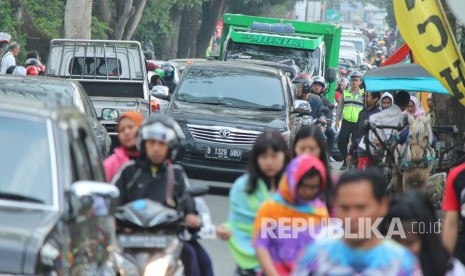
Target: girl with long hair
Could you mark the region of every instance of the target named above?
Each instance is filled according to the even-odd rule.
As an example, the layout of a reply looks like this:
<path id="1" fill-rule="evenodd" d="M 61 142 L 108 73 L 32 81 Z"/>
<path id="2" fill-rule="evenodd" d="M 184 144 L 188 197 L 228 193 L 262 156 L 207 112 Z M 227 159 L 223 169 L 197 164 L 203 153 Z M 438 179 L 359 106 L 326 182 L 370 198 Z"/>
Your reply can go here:
<path id="1" fill-rule="evenodd" d="M 251 151 L 250 161 L 247 173 L 237 179 L 234 183 L 230 191 L 229 197 L 230 201 L 230 210 L 228 222 L 217 227 L 217 236 L 221 239 L 228 241 L 229 246 L 237 266 L 236 275 L 257 275 L 260 266 L 255 254 L 255 251 L 252 245 L 252 239 L 253 225 L 257 212 L 264 201 L 270 198 L 277 189 L 281 177 L 285 167 L 289 160 L 289 151 L 287 143 L 280 133 L 276 132 L 264 131 L 257 139 Z"/>

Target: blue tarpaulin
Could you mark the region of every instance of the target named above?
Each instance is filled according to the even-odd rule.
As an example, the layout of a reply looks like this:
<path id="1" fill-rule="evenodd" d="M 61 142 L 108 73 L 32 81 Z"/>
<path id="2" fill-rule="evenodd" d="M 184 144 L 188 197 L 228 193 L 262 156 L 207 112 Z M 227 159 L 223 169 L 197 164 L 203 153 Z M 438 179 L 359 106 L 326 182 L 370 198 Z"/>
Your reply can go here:
<path id="1" fill-rule="evenodd" d="M 428 73 L 424 68 L 417 64 L 396 64 L 367 71 L 363 78 L 366 90 L 371 92 L 399 90 L 412 91 L 427 92 L 443 94 L 450 94 L 439 81 Z"/>

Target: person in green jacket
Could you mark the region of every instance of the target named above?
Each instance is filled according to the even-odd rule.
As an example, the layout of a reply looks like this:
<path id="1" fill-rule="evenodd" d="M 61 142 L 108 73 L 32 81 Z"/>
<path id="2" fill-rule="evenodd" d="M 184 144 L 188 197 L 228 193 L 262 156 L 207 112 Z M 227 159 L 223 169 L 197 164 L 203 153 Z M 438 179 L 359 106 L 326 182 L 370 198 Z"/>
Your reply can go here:
<path id="1" fill-rule="evenodd" d="M 267 200 L 276 191 L 284 169 L 289 161 L 289 150 L 286 141 L 279 132 L 264 131 L 257 139 L 253 147 L 247 173 L 237 179 L 234 183 L 229 193 L 230 203 L 230 208 L 228 222 L 217 227 L 217 236 L 221 239 L 227 241 L 237 267 L 236 275 L 256 275 L 259 271 L 260 266 L 255 254 L 252 244 L 253 224 L 257 213 L 263 202 Z"/>

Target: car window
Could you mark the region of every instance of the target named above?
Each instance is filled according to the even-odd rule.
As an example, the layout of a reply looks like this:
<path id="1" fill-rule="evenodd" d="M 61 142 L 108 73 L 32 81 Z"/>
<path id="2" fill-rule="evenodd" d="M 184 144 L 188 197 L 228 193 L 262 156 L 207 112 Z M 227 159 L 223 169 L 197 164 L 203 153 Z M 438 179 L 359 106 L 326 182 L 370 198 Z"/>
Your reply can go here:
<path id="1" fill-rule="evenodd" d="M 81 90 L 82 91 L 77 91 L 78 96 L 80 99 L 83 105 L 85 112 L 88 116 L 93 118 L 97 118 L 97 116 L 94 108 L 92 104 L 86 94 Z"/>
<path id="2" fill-rule="evenodd" d="M 73 138 L 70 145 L 71 153 L 71 157 L 73 165 L 73 181 L 84 180 L 95 180 L 104 181 L 104 177 L 101 166 L 99 154 L 96 147 L 95 143 L 90 134 L 83 128 L 79 128 L 78 134 L 78 138 Z"/>
<path id="3" fill-rule="evenodd" d="M 252 71 L 192 69 L 188 71 L 183 80 L 177 94 L 176 100 L 183 102 L 206 103 L 230 106 L 235 107 L 262 108 L 274 108 L 279 110 L 283 110 L 285 104 L 284 100 L 283 87 L 280 77 Z"/>
<path id="4" fill-rule="evenodd" d="M 90 168 L 92 172 L 93 180 L 101 181 L 105 181 L 106 179 L 105 174 L 104 176 L 102 164 L 98 150 L 95 142 L 92 135 L 90 134 L 91 135 L 86 135 L 84 141 L 86 149 L 88 160 L 88 161 L 91 166 Z"/>
<path id="5" fill-rule="evenodd" d="M 85 143 L 86 133 L 83 129 L 78 129 L 78 137 L 74 137 L 71 141 L 70 150 L 71 148 L 71 157 L 73 164 L 73 169 L 74 181 L 83 180 L 92 180 L 93 175 L 92 174 L 91 166 L 89 160 L 88 154 Z"/>
<path id="6" fill-rule="evenodd" d="M 92 57 L 83 58 L 85 57 L 76 57 L 71 60 L 70 65 L 69 72 L 73 75 L 82 75 L 89 76 L 87 75 L 98 76 L 117 76 L 122 74 L 121 60 L 114 58 Z"/>
<path id="7" fill-rule="evenodd" d="M 53 204 L 53 191 L 52 162 L 50 145 L 49 141 L 50 137 L 45 120 L 37 119 L 16 118 L 0 115 L 0 166 L 1 170 L 0 177 L 0 198 L 4 198 L 8 194 L 20 196 L 25 200 L 29 198 L 49 205 Z"/>

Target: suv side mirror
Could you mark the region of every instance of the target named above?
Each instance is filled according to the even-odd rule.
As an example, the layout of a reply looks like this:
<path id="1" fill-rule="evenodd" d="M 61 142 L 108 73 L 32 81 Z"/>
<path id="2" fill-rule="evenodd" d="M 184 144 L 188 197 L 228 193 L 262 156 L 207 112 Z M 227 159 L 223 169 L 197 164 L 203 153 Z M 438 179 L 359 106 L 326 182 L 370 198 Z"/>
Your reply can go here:
<path id="1" fill-rule="evenodd" d="M 170 96 L 169 95 L 169 89 L 167 86 L 157 85 L 153 87 L 151 91 L 151 95 L 156 98 L 164 100 L 169 100 Z"/>
<path id="2" fill-rule="evenodd" d="M 331 83 L 335 81 L 337 77 L 337 72 L 335 68 L 327 68 L 325 72 L 325 78 L 328 83 Z"/>
<path id="3" fill-rule="evenodd" d="M 104 108 L 102 111 L 102 116 L 100 119 L 107 121 L 115 121 L 119 118 L 119 114 L 118 110 L 110 108 Z"/>
<path id="4" fill-rule="evenodd" d="M 80 221 L 90 217 L 103 217 L 112 216 L 116 209 L 117 204 L 117 200 L 119 196 L 119 191 L 116 186 L 101 182 L 91 181 L 79 181 L 72 184 L 69 193 L 69 204 L 71 208 L 69 215 L 71 219 Z"/>

